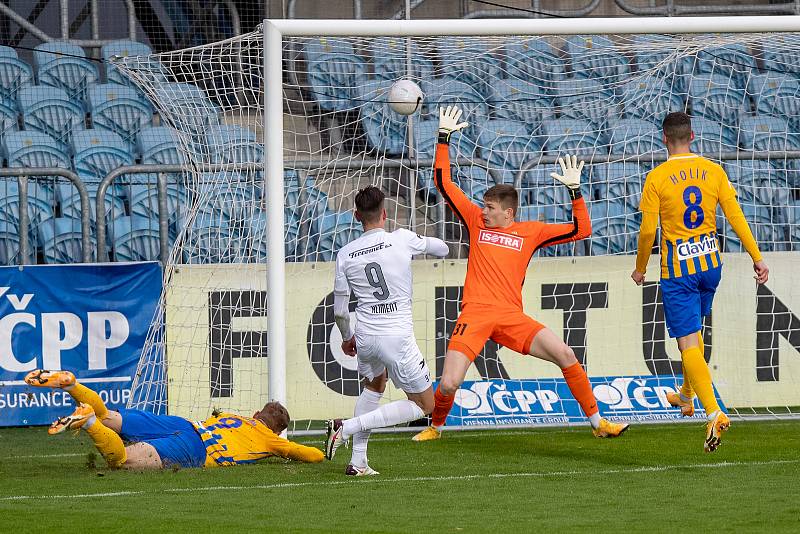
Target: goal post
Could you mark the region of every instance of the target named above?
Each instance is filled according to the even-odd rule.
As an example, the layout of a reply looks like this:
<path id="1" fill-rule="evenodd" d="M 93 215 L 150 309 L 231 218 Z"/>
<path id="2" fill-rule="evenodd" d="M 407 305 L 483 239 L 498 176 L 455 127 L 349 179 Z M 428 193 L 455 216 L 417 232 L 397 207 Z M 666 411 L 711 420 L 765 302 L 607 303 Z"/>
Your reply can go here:
<path id="1" fill-rule="evenodd" d="M 650 264 L 648 283 L 642 290 L 627 279 L 635 259 L 638 199 L 645 173 L 666 156 L 657 128 L 666 111 L 688 110 L 696 121 L 699 153 L 722 162 L 738 189 L 746 216 L 774 265 L 775 281 L 762 291 L 749 285 L 748 259 L 723 217 L 718 220 L 730 289 L 721 292 L 713 321 L 714 376 L 722 399 L 739 415 L 797 416 L 800 400 L 787 385 L 800 382 L 793 327 L 800 303 L 790 266 L 800 247 L 800 164 L 800 106 L 794 107 L 800 63 L 790 52 L 800 41 L 800 17 L 766 17 L 371 21 L 357 20 L 265 20 L 260 30 L 224 42 L 118 62 L 119 69 L 138 85 L 179 138 L 179 151 L 198 168 L 220 162 L 263 165 L 264 173 L 191 173 L 186 184 L 191 201 L 175 220 L 177 236 L 166 272 L 162 322 L 150 331 L 131 405 L 196 417 L 213 408 L 246 411 L 271 398 L 287 403 L 293 418 L 304 420 L 346 415 L 361 388 L 354 364 L 337 352 L 340 341 L 332 319 L 333 262 L 338 247 L 360 234 L 351 212 L 354 192 L 370 183 L 387 191 L 388 230 L 413 226 L 418 233 L 444 237 L 452 249 L 447 261 L 415 260 L 414 330 L 432 371 L 439 376 L 447 339 L 457 314 L 469 242 L 431 183 L 437 105 L 461 104 L 471 128 L 453 138 L 450 155 L 460 187 L 477 203 L 492 182 L 513 183 L 521 191 L 520 219 L 563 222 L 568 215 L 568 198 L 549 176 L 557 155 L 576 152 L 585 160 L 584 191 L 595 228 L 590 240 L 541 250 L 531 264 L 524 289 L 525 309 L 563 336 L 586 366 L 599 400 L 621 418 L 669 419 L 659 405 L 665 390 L 680 382 L 680 360 L 664 330 L 655 252 Z M 455 424 L 571 424 L 581 417 L 553 366 L 518 357 L 490 341 L 457 400 Z M 386 92 L 392 81 L 405 76 L 419 83 L 425 94 L 423 109 L 408 121 L 388 110 Z M 230 126 L 252 130 L 235 138 L 206 134 Z M 772 51 L 763 40 L 781 40 Z M 389 388 L 387 399 L 402 394 Z"/>

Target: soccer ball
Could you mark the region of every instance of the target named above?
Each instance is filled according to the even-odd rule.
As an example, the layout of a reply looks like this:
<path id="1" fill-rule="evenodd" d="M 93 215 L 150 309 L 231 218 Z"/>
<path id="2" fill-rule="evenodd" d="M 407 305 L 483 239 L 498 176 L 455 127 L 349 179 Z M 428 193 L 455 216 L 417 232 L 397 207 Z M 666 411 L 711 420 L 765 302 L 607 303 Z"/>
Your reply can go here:
<path id="1" fill-rule="evenodd" d="M 402 79 L 394 83 L 390 89 L 388 96 L 388 103 L 391 109 L 397 113 L 403 115 L 410 115 L 416 112 L 421 107 L 423 99 L 423 93 L 417 84 L 410 80 Z"/>

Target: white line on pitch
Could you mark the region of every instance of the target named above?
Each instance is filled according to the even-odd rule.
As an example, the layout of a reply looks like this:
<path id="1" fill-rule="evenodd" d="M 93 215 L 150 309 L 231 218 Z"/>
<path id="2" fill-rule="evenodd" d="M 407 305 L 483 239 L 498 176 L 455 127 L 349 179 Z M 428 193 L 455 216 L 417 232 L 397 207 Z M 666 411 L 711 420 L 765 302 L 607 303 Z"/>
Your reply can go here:
<path id="1" fill-rule="evenodd" d="M 4 457 L 8 460 L 27 459 L 49 458 L 72 457 L 82 456 L 86 456 L 87 453 L 61 453 L 55 454 L 33 455 L 28 455 L 12 456 Z"/>
<path id="2" fill-rule="evenodd" d="M 727 462 L 656 466 L 646 466 L 622 469 L 558 471 L 545 472 L 496 473 L 484 474 L 439 476 L 383 478 L 373 477 L 354 480 L 284 483 L 248 486 L 215 486 L 161 489 L 157 491 L 126 491 L 102 493 L 58 495 L 21 495 L 0 497 L 0 501 L 7 501 L 98 498 L 142 495 L 147 494 L 208 492 L 231 491 L 264 490 L 289 488 L 338 486 L 352 484 L 383 484 L 403 482 L 428 482 L 510 478 L 548 478 L 607 475 L 616 474 L 660 472 L 685 469 L 714 469 L 730 467 L 749 467 L 794 464 L 800 463 L 800 459 L 779 460 L 748 462 Z"/>

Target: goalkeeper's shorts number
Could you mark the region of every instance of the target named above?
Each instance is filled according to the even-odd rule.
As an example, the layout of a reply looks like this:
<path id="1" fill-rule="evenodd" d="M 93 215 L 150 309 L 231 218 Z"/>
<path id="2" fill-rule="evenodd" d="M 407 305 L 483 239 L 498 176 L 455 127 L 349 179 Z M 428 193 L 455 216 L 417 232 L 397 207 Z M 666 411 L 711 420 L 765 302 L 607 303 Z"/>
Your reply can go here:
<path id="1" fill-rule="evenodd" d="M 454 337 L 456 335 L 463 335 L 468 325 L 465 323 L 457 323 L 455 327 L 453 333 Z"/>

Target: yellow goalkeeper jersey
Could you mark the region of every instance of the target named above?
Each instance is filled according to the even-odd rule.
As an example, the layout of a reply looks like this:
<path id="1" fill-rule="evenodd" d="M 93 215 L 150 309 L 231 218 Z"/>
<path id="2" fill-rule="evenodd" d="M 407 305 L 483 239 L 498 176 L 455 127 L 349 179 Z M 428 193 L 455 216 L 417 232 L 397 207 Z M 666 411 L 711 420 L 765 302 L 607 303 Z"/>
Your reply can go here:
<path id="1" fill-rule="evenodd" d="M 716 211 L 718 203 L 731 199 L 735 200 L 736 193 L 725 172 L 721 166 L 701 156 L 689 153 L 674 155 L 651 171 L 647 176 L 643 189 L 640 207 L 640 211 L 656 213 L 660 216 L 661 236 L 661 256 L 662 278 L 674 278 L 707 270 L 721 265 L 716 229 Z"/>
<path id="2" fill-rule="evenodd" d="M 277 435 L 262 422 L 256 419 L 229 413 L 222 413 L 204 420 L 203 422 L 192 422 L 206 447 L 207 458 L 204 467 L 223 466 L 251 463 L 267 457 L 274 456 L 308 462 L 321 462 L 325 455 L 317 448 L 304 446 L 290 441 Z"/>

